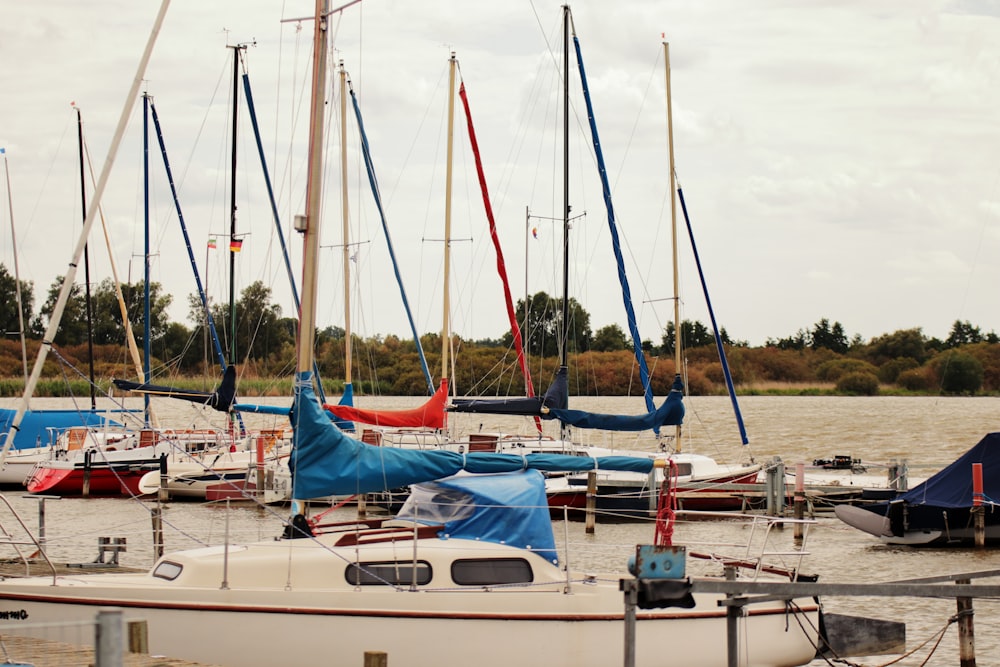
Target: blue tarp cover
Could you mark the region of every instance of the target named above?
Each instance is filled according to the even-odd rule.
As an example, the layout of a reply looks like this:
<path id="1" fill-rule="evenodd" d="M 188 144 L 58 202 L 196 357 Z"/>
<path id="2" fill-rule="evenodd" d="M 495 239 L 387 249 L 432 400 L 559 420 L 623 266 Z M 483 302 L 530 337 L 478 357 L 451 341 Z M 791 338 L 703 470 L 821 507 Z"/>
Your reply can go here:
<path id="1" fill-rule="evenodd" d="M 545 471 L 585 471 L 593 469 L 618 470 L 648 473 L 655 463 L 651 458 L 631 456 L 585 457 L 565 455 L 531 454 L 526 456 L 475 452 L 463 454 L 443 449 L 416 449 L 369 445 L 347 436 L 333 425 L 317 400 L 310 382 L 311 373 L 303 372 L 297 377 L 294 401 L 290 417 L 293 428 L 293 450 L 289 460 L 293 481 L 293 497 L 302 500 L 327 496 L 376 492 L 449 477 L 463 471 L 474 473 L 494 473 L 533 469 Z"/>
<path id="2" fill-rule="evenodd" d="M 478 539 L 498 543 L 503 543 L 537 552 L 553 562 L 558 560 L 542 473 L 532 470 L 494 475 L 460 475 L 411 487 L 411 494 L 396 516 L 402 519 L 410 519 L 429 524 L 444 524 L 440 537 Z"/>
<path id="3" fill-rule="evenodd" d="M 72 427 L 111 425 L 121 425 L 118 421 L 107 419 L 106 411 L 77 410 L 71 409 L 55 409 L 51 410 L 29 410 L 24 413 L 18 432 L 14 438 L 12 448 L 17 449 L 51 445 L 49 429 L 55 429 L 60 433 Z M 0 409 L 0 435 L 8 432 L 16 414 L 16 409 Z"/>
<path id="4" fill-rule="evenodd" d="M 924 482 L 896 498 L 894 502 L 903 501 L 911 505 L 926 505 L 945 508 L 966 508 L 972 505 L 973 496 L 972 463 L 982 463 L 984 492 L 985 500 L 1000 501 L 1000 433 L 989 433 L 977 444 L 954 462 L 929 478 Z M 884 506 L 888 503 L 879 503 Z"/>

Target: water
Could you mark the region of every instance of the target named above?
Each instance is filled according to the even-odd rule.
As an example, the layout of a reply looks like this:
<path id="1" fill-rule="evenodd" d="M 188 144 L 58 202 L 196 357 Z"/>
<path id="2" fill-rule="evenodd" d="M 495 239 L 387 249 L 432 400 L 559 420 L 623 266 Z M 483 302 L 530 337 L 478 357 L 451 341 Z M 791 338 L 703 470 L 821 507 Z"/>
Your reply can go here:
<path id="1" fill-rule="evenodd" d="M 740 400 L 751 444 L 741 448 L 729 400 L 715 397 L 688 399 L 682 448 L 729 462 L 752 457 L 760 462 L 779 455 L 787 464 L 844 454 L 872 462 L 906 459 L 914 476 L 926 476 L 954 460 L 995 427 L 1000 410 L 1000 398 L 869 397 L 749 397 Z M 1000 568 L 1000 552 L 988 549 L 918 549 L 887 546 L 829 516 L 819 516 L 808 537 L 804 571 L 818 574 L 821 582 L 877 582 Z M 89 563 L 97 557 L 97 537 L 126 537 L 128 551 L 120 555 L 120 564 L 144 567 L 152 562 L 151 502 L 126 499 L 62 499 L 44 501 L 47 549 L 54 561 Z M 286 509 L 173 502 L 163 508 L 166 549 L 171 550 L 208 543 L 268 539 L 279 534 Z M 581 521 L 555 524 L 557 542 L 573 568 L 621 572 L 635 544 L 652 542 L 652 524 L 641 522 L 622 524 L 600 523 L 594 535 L 586 535 Z M 955 599 L 933 600 L 910 598 L 826 598 L 826 610 L 905 621 L 911 650 L 941 629 L 956 610 Z M 679 522 L 674 541 L 702 551 L 711 550 L 708 543 L 743 544 L 749 529 L 715 521 Z M 994 600 L 974 601 L 978 665 L 1000 664 L 1000 619 L 1000 610 Z M 153 400 L 163 425 L 201 427 L 223 424 L 223 416 L 180 401 Z M 450 426 L 458 431 L 532 431 L 530 419 L 451 415 Z M 641 399 L 572 398 L 572 407 L 607 412 L 641 412 Z M 927 665 L 958 665 L 957 628 L 951 626 Z M 38 526 L 39 499 L 8 490 L 4 495 L 32 528 Z M 358 399 L 366 407 L 411 407 L 422 402 L 419 398 Z M 650 437 L 620 436 L 600 442 L 628 449 L 656 446 Z M 794 544 L 791 527 L 777 533 L 771 546 L 780 549 Z M 72 406 L 67 399 L 42 399 L 32 402 L 35 408 Z M 250 427 L 269 427 L 275 418 L 257 415 L 245 417 Z M 928 647 L 896 665 L 925 665 Z M 335 509 L 331 518 L 353 519 L 354 508 Z M 891 657 L 865 659 L 866 666 L 887 663 Z M 261 399 L 260 403 L 288 404 L 290 399 Z M 710 571 L 713 566 L 691 563 L 691 570 Z M 16 407 L 18 401 L 6 398 L 0 407 Z"/>

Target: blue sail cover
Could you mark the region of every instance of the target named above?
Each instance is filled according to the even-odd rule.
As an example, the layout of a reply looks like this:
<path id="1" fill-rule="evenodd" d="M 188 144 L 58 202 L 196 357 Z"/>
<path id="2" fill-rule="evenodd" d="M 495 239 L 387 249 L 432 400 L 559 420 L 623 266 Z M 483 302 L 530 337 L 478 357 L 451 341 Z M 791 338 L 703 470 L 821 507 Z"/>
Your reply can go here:
<path id="1" fill-rule="evenodd" d="M 311 372 L 300 372 L 296 381 L 294 400 L 290 415 L 293 431 L 293 448 L 289 461 L 293 482 L 293 498 L 304 500 L 335 495 L 356 494 L 383 491 L 445 478 L 462 472 L 479 473 L 513 472 L 526 469 L 580 472 L 596 469 L 615 470 L 647 473 L 655 466 L 651 458 L 631 456 L 586 457 L 546 454 L 517 455 L 475 452 L 463 453 L 440 449 L 423 450 L 370 445 L 347 436 L 334 426 L 317 400 L 311 385 Z"/>
<path id="2" fill-rule="evenodd" d="M 476 539 L 506 544 L 538 552 L 553 563 L 558 560 L 543 478 L 539 471 L 528 470 L 520 472 L 491 475 L 461 475 L 413 486 L 409 497 L 396 517 L 430 524 L 444 524 L 443 537 Z"/>
<path id="3" fill-rule="evenodd" d="M 678 425 L 682 423 L 685 410 L 683 402 L 683 382 L 677 374 L 670 392 L 658 409 L 642 415 L 622 415 L 593 413 L 579 410 L 553 409 L 550 416 L 559 419 L 562 423 L 581 428 L 617 431 L 634 431 L 655 430 L 664 425 Z"/>
<path id="4" fill-rule="evenodd" d="M 555 409 L 565 409 L 568 404 L 568 369 L 564 366 L 560 366 L 552 383 L 543 396 L 504 398 L 455 398 L 447 409 L 452 412 L 516 415 L 541 417 L 547 419 L 553 418 L 550 412 Z"/>

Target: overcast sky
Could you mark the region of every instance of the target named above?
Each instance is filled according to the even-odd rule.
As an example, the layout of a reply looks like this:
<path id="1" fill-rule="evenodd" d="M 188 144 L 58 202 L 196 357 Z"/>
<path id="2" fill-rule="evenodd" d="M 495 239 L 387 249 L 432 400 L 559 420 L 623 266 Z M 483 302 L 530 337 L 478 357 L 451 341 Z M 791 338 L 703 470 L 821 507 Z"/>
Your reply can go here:
<path id="1" fill-rule="evenodd" d="M 1000 119 L 1000 2 L 723 0 L 709 2 L 584 0 L 571 5 L 591 90 L 642 339 L 657 341 L 672 315 L 671 241 L 663 45 L 670 42 L 674 155 L 717 321 L 732 337 L 756 345 L 809 328 L 821 318 L 842 323 L 848 335 L 865 338 L 914 327 L 944 339 L 956 319 L 1000 331 Z M 537 2 L 364 0 L 333 20 L 333 65 L 343 59 L 361 107 L 399 268 L 420 333 L 441 330 L 448 56 L 455 51 L 470 104 L 515 298 L 541 290 L 561 295 L 561 217 L 560 4 Z M 232 44 L 251 43 L 244 53 L 282 226 L 286 231 L 303 204 L 311 22 L 282 21 L 312 15 L 311 0 L 173 0 L 145 77 L 158 114 L 199 270 L 214 301 L 227 300 Z M 82 221 L 74 103 L 81 109 L 94 170 L 100 172 L 159 1 L 5 2 L 0 10 L 0 145 L 6 149 L 22 279 L 34 281 L 36 312 L 56 276 L 66 272 Z M 465 338 L 499 338 L 508 327 L 462 112 L 456 109 L 452 230 L 452 330 Z M 570 186 L 573 214 L 570 293 L 590 312 L 592 329 L 626 321 L 578 76 L 569 77 L 572 111 Z M 362 336 L 410 333 L 358 149 L 357 124 L 351 116 L 347 130 L 353 330 Z M 242 92 L 238 128 L 237 227 L 245 248 L 236 258 L 236 291 L 258 279 L 270 286 L 285 315 L 295 315 Z M 141 278 L 143 245 L 142 104 L 135 108 L 103 202 L 119 273 L 131 283 Z M 196 290 L 155 139 L 150 139 L 151 274 L 174 298 L 172 317 L 187 324 L 187 296 Z M 328 142 L 319 325 L 344 326 L 339 119 L 334 115 Z M 683 220 L 679 213 L 682 317 L 709 323 Z M 112 275 L 99 223 L 89 245 L 93 282 Z M 0 262 L 14 272 L 5 183 Z M 298 278 L 302 247 L 293 233 L 288 244 Z M 341 95 L 334 80 L 328 110 L 338 115 Z"/>

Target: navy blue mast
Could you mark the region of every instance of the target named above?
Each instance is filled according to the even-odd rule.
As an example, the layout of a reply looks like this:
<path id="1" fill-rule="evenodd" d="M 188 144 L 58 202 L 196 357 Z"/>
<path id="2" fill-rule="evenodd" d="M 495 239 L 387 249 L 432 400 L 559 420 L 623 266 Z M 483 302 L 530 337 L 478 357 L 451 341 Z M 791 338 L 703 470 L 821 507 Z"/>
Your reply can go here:
<path id="1" fill-rule="evenodd" d="M 199 295 L 206 314 L 207 323 L 215 352 L 221 368 L 224 374 L 228 367 L 209 306 L 207 296 L 203 287 L 183 213 L 180 204 L 157 112 L 154 103 L 151 107 L 151 112 L 157 139 L 175 208 Z M 244 429 L 242 416 L 237 413 L 241 433 Z M 151 379 L 147 374 L 146 383 Z M 148 402 L 148 394 L 145 395 Z"/>
<path id="2" fill-rule="evenodd" d="M 408 319 L 428 388 L 429 394 L 434 395 L 435 388 L 415 326 L 398 266 L 382 205 L 380 193 L 372 161 L 368 142 L 360 110 L 353 87 L 351 85 L 350 92 L 361 139 L 362 151 L 371 188 L 380 217 L 395 275 Z"/>
<path id="3" fill-rule="evenodd" d="M 682 189 L 678 184 L 677 192 L 688 231 L 693 252 L 708 310 L 718 353 L 724 374 L 726 384 L 737 422 L 741 437 L 741 441 L 743 445 L 749 444 L 747 433 L 737 399 L 730 370 L 724 350 L 721 337 L 709 296 L 707 285 L 700 261 L 694 238 L 692 226 L 689 219 Z"/>
<path id="4" fill-rule="evenodd" d="M 627 322 L 632 340 L 634 353 L 638 365 L 647 409 L 651 412 L 655 409 L 647 364 L 642 349 L 628 281 L 626 274 L 619 236 L 617 230 L 609 183 L 597 128 L 578 37 L 574 31 L 573 39 L 592 138 L 599 169 L 614 254 L 627 317 Z"/>
<path id="5" fill-rule="evenodd" d="M 248 74 L 242 74 L 245 97 L 265 182 L 283 258 L 291 289 L 297 314 L 301 306 L 296 281 L 281 226 L 279 215 L 263 147 Z M 325 395 L 319 373 L 318 363 L 314 360 L 313 367 L 317 388 L 321 402 L 326 402 Z"/>

